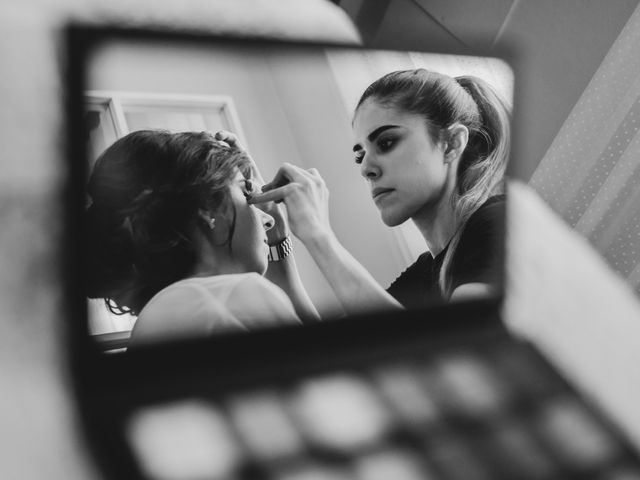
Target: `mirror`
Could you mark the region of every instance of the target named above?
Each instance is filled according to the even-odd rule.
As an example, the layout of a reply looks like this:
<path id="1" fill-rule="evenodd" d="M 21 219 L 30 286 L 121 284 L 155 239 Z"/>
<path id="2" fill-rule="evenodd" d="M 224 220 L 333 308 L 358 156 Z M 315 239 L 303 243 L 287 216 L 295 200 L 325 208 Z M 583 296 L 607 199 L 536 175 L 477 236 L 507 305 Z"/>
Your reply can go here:
<path id="1" fill-rule="evenodd" d="M 83 91 L 83 127 L 87 133 L 85 168 L 89 174 L 101 153 L 119 139 L 133 132 L 146 129 L 163 129 L 173 132 L 204 132 L 231 131 L 254 160 L 266 182 L 272 180 L 285 161 L 306 170 L 316 168 L 330 192 L 328 205 L 330 224 L 339 242 L 384 290 L 404 271 L 429 249 L 425 239 L 412 220 L 394 226 L 385 225 L 377 203 L 372 200 L 371 183 L 354 157 L 354 145 L 374 149 L 375 144 L 366 145 L 365 133 L 355 138 L 354 112 L 360 96 L 373 81 L 392 71 L 423 68 L 450 76 L 473 75 L 485 80 L 512 106 L 515 73 L 506 61 L 499 58 L 412 51 L 367 50 L 357 47 L 285 44 L 287 43 L 212 39 L 185 42 L 162 37 L 114 37 L 91 49 L 86 60 Z M 323 321 L 341 318 L 349 315 L 317 262 L 301 240 L 292 235 L 295 262 L 303 285 Z M 126 349 L 137 317 L 129 314 L 115 316 L 100 298 L 88 300 L 88 332 L 103 351 L 118 352 Z M 492 252 L 500 252 L 491 262 L 499 263 L 493 271 L 501 273 L 503 229 L 490 240 Z M 491 289 L 479 291 L 479 295 L 501 296 L 503 279 L 498 275 L 491 280 Z M 443 301 L 425 295 L 420 308 Z M 89 196 L 85 197 L 87 207 L 96 201 Z M 478 262 L 477 258 L 468 258 L 461 262 Z M 471 277 L 466 283 L 483 283 Z M 255 318 L 254 325 L 265 319 Z M 456 295 L 446 301 L 456 301 Z"/>

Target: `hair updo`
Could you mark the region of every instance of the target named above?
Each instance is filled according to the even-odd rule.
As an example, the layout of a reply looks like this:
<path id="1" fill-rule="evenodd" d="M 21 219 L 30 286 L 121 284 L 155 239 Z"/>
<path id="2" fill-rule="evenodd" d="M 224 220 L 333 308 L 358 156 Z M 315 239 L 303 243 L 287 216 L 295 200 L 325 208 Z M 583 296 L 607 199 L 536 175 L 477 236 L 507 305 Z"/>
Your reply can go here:
<path id="1" fill-rule="evenodd" d="M 445 139 L 446 130 L 458 122 L 469 129 L 469 140 L 458 165 L 457 178 L 457 189 L 451 200 L 459 227 L 451 240 L 443 261 L 439 280 L 440 288 L 447 299 L 451 294 L 451 264 L 466 221 L 489 197 L 504 192 L 504 176 L 510 152 L 510 108 L 492 86 L 482 79 L 472 76 L 452 77 L 424 69 L 391 72 L 372 83 L 363 93 L 357 105 L 356 110 L 369 98 L 383 106 L 422 116 L 434 143 Z"/>
<path id="2" fill-rule="evenodd" d="M 118 140 L 103 152 L 96 162 L 86 189 L 92 203 L 85 213 L 85 247 L 87 296 L 91 298 L 104 298 L 109 309 L 116 314 L 130 313 L 137 314 L 156 293 L 167 286 L 188 276 L 196 261 L 196 254 L 189 233 L 196 224 L 201 208 L 210 212 L 226 212 L 232 205 L 229 199 L 228 188 L 238 168 L 247 178 L 251 170 L 250 160 L 244 153 L 220 143 L 208 132 L 173 133 L 155 130 L 142 130 L 133 132 Z M 233 223 L 229 239 L 233 234 Z"/>

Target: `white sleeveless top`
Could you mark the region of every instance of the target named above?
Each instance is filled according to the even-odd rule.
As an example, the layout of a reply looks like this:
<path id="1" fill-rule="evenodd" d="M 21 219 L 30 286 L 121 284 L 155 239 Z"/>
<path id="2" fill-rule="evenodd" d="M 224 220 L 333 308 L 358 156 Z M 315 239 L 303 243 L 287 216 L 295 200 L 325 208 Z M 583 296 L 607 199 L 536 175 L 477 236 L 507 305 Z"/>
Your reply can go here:
<path id="1" fill-rule="evenodd" d="M 282 289 L 257 273 L 242 273 L 190 278 L 173 283 L 156 294 L 141 311 L 132 330 L 129 347 L 142 343 L 188 337 L 200 337 L 232 331 L 249 331 L 262 328 L 301 323 L 289 298 Z"/>

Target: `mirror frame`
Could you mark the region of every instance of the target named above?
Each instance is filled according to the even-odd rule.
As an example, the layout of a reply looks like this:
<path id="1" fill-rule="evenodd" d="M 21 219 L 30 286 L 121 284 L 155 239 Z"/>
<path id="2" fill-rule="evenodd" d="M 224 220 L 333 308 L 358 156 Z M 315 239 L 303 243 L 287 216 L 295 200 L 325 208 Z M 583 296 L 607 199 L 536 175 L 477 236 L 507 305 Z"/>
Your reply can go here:
<path id="1" fill-rule="evenodd" d="M 60 245 L 63 282 L 62 307 L 66 309 L 64 328 L 68 364 L 84 430 L 90 441 L 90 445 L 103 467 L 116 474 L 130 471 L 132 459 L 117 440 L 117 433 L 104 431 L 105 425 L 98 418 L 102 409 L 108 408 L 112 415 L 124 415 L 130 408 L 160 399 L 179 398 L 189 394 L 208 393 L 291 378 L 365 361 L 380 355 L 387 356 L 412 344 L 424 343 L 431 335 L 442 341 L 460 330 L 490 333 L 501 326 L 501 307 L 507 284 L 504 274 L 502 294 L 487 298 L 435 305 L 422 309 L 390 314 L 385 312 L 355 316 L 310 326 L 272 329 L 248 334 L 227 334 L 205 339 L 194 339 L 151 345 L 123 355 L 104 355 L 89 337 L 82 256 L 83 218 L 85 199 L 84 183 L 87 175 L 86 142 L 79 141 L 84 135 L 83 115 L 88 63 L 96 47 L 113 40 L 172 42 L 199 45 L 249 44 L 259 42 L 264 45 L 295 47 L 330 47 L 367 50 L 366 46 L 350 44 L 280 39 L 269 37 L 168 30 L 151 27 L 122 28 L 109 25 L 91 25 L 71 24 L 65 31 L 67 60 L 66 85 L 67 154 L 62 195 L 63 229 Z M 394 47 L 387 50 L 499 57 L 509 63 L 515 75 L 512 124 L 512 158 L 518 158 L 519 114 L 517 107 L 518 90 L 522 88 L 515 49 L 484 52 L 452 45 L 439 45 L 431 49 L 407 42 L 407 48 Z M 510 161 L 507 177 L 517 177 L 517 162 Z M 114 455 L 122 455 L 122 465 L 110 465 Z M 215 378 L 216 382 L 203 383 L 203 378 Z M 503 251 L 503 270 L 507 259 Z M 375 50 L 386 50 L 376 45 Z"/>

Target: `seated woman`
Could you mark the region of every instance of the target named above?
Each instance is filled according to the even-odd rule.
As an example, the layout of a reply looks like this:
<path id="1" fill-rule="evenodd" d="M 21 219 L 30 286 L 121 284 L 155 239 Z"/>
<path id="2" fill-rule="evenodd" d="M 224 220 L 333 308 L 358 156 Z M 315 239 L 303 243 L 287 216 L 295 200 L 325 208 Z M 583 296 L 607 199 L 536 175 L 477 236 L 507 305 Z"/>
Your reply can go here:
<path id="1" fill-rule="evenodd" d="M 300 317 L 318 315 L 300 290 L 291 299 L 282 289 L 263 277 L 268 265 L 269 245 L 267 233 L 276 223 L 272 216 L 246 201 L 256 188 L 253 161 L 242 151 L 216 139 L 208 133 L 185 132 L 175 134 L 163 131 L 136 131 L 115 142 L 97 160 L 86 189 L 92 202 L 86 213 L 87 295 L 91 298 L 104 298 L 109 309 L 116 314 L 129 312 L 138 316 L 129 345 L 180 337 L 208 335 L 219 331 L 248 330 L 271 325 L 300 324 Z"/>

